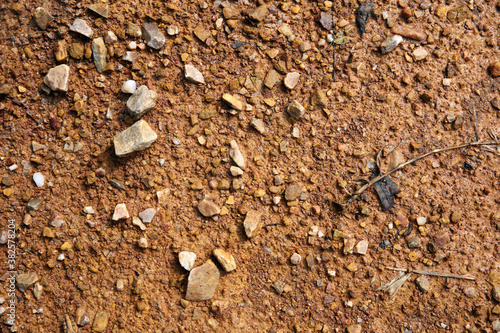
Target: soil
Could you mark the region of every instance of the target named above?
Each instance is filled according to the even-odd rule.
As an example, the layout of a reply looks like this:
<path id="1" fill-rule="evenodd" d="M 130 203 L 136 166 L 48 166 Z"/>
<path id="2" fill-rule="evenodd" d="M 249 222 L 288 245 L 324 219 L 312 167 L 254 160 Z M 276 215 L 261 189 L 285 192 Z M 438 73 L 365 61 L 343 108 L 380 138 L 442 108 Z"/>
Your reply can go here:
<path id="1" fill-rule="evenodd" d="M 498 299 L 491 289 L 500 282 L 500 184 L 499 146 L 476 146 L 430 155 L 390 175 L 400 191 L 392 208 L 384 211 L 372 186 L 342 210 L 338 207 L 372 177 L 374 162 L 381 149 L 381 172 L 429 151 L 475 141 L 486 141 L 500 133 L 498 109 L 499 80 L 493 64 L 499 60 L 499 5 L 492 1 L 464 2 L 454 1 L 376 1 L 362 36 L 356 25 L 357 1 L 126 1 L 109 1 L 109 18 L 104 18 L 86 8 L 91 1 L 3 1 L 0 5 L 0 127 L 2 179 L 0 206 L 4 236 L 9 218 L 15 221 L 16 274 L 35 273 L 39 281 L 15 290 L 15 322 L 6 324 L 8 311 L 0 316 L 2 332 L 211 332 L 490 332 L 500 327 Z M 158 93 L 157 105 L 141 118 L 149 123 L 159 138 L 147 149 L 118 159 L 115 154 L 112 137 L 133 124 L 124 107 L 129 97 L 119 89 L 130 78 Z M 179 264 L 178 252 L 191 251 L 197 255 L 195 268 L 212 259 L 221 273 L 213 298 L 199 302 L 185 300 L 189 272 Z M 96 39 L 113 30 L 119 38 L 116 44 L 108 45 L 108 72 L 98 74 L 91 53 L 92 40 L 68 29 L 77 17 L 86 20 Z M 428 276 L 428 290 L 413 273 L 394 296 L 375 290 L 398 274 L 386 267 L 404 268 L 471 276 L 476 280 Z M 160 51 L 146 46 L 143 39 L 126 34 L 128 22 L 140 27 L 147 22 L 155 22 L 167 39 Z M 51 92 L 41 85 L 49 70 L 62 62 L 70 67 L 68 92 Z M 10 303 L 8 245 L 3 244 L 0 266 L 4 310 Z M 242 176 L 231 176 L 230 140 L 236 140 L 247 164 Z M 262 213 L 261 230 L 249 240 L 242 225 L 247 211 Z M 236 269 L 225 273 L 212 253 L 220 247 L 235 257 Z M 407 35 L 394 50 L 382 55 L 380 45 L 392 30 Z M 213 217 L 203 217 L 196 206 L 207 195 L 222 211 Z M 158 211 L 144 231 L 132 223 L 132 218 L 149 207 Z M 195 84 L 184 77 L 184 64 L 191 64 L 203 74 L 205 84 Z M 53 17 L 44 31 L 34 20 L 35 8 L 44 6 Z M 131 41 L 137 42 L 139 57 L 133 64 L 121 59 Z M 234 111 L 221 98 L 227 92 L 245 103 L 243 111 Z M 294 99 L 305 108 L 305 115 L 295 120 L 285 110 Z M 112 221 L 115 205 L 125 203 L 131 219 Z M 301 73 L 297 86 L 290 91 L 282 82 L 289 71 Z M 330 43 L 327 19 L 320 21 L 321 13 L 333 15 L 334 43 Z M 366 254 L 353 253 L 352 247 L 364 239 L 369 243 Z M 285 189 L 299 184 L 299 198 L 285 199 Z M 43 173 L 45 184 L 38 188 L 32 179 L 35 172 Z M 266 129 L 262 134 L 250 124 L 255 118 L 262 121 Z M 156 192 L 169 189 L 167 202 L 159 204 Z M 270 78 L 278 82 L 270 88 L 261 85 L 272 68 Z M 34 198 L 42 200 L 38 210 L 27 211 Z M 287 24 L 295 37 L 284 37 L 283 24 Z M 302 258 L 296 266 L 290 259 L 295 252 Z M 267 12 L 253 12 L 258 5 L 266 5 Z M 179 31 L 176 36 L 166 33 L 174 25 Z M 417 225 L 418 217 L 427 219 L 425 225 Z M 90 205 L 95 214 L 83 212 Z M 45 146 L 34 152 L 37 143 Z"/>

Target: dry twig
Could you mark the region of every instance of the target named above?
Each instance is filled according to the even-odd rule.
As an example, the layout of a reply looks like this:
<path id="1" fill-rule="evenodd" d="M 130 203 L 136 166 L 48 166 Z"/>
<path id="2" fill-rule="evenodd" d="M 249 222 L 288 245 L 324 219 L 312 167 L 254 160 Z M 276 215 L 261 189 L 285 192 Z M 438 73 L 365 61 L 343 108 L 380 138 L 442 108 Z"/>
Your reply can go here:
<path id="1" fill-rule="evenodd" d="M 402 272 L 419 274 L 424 275 L 434 276 L 452 278 L 470 280 L 475 280 L 475 277 L 464 275 L 464 276 L 452 274 L 436 272 L 429 271 L 415 270 L 404 269 L 400 268 L 386 267 L 386 269 Z"/>

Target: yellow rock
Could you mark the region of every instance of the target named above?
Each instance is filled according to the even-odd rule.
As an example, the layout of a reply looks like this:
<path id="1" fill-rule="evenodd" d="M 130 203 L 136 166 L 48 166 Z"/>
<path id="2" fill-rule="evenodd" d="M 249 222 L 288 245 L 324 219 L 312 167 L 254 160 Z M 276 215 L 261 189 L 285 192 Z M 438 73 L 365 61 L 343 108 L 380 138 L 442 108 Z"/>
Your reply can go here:
<path id="1" fill-rule="evenodd" d="M 349 271 L 353 272 L 357 270 L 357 266 L 356 264 L 352 262 L 353 263 L 348 264 L 346 267 Z"/>
<path id="2" fill-rule="evenodd" d="M 73 247 L 72 246 L 69 242 L 66 242 L 62 244 L 60 248 L 60 249 L 64 251 L 69 250 Z"/>

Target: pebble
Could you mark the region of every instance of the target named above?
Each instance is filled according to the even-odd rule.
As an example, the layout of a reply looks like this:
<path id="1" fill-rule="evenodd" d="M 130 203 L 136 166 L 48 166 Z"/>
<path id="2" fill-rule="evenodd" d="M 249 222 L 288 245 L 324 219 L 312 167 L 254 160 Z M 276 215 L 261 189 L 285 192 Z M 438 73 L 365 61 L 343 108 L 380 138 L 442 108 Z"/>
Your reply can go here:
<path id="1" fill-rule="evenodd" d="M 143 37 L 146 41 L 147 45 L 152 48 L 157 50 L 161 48 L 162 48 L 165 43 L 166 39 L 164 35 L 161 32 L 156 24 L 152 23 L 144 23 L 142 29 L 142 33 Z"/>
<path id="2" fill-rule="evenodd" d="M 63 64 L 50 69 L 44 79 L 44 84 L 48 86 L 52 91 L 56 91 L 67 92 L 68 90 L 68 81 L 70 70 L 70 66 Z"/>
<path id="3" fill-rule="evenodd" d="M 264 134 L 266 130 L 266 129 L 262 120 L 257 118 L 253 118 L 251 123 L 252 127 L 254 127 L 260 134 Z"/>
<path id="4" fill-rule="evenodd" d="M 149 208 L 143 211 L 138 214 L 143 223 L 147 223 L 145 224 L 151 223 L 157 211 L 153 208 Z"/>
<path id="5" fill-rule="evenodd" d="M 496 320 L 492 322 L 492 327 L 493 331 L 498 332 L 500 331 L 500 320 Z"/>
<path id="6" fill-rule="evenodd" d="M 101 73 L 105 71 L 107 64 L 107 59 L 106 61 L 107 54 L 107 50 L 106 46 L 102 37 L 97 38 L 93 39 L 92 44 L 92 52 L 95 65 L 98 72 Z"/>
<path id="7" fill-rule="evenodd" d="M 281 76 L 280 75 L 276 70 L 272 69 L 267 73 L 267 74 L 264 80 L 264 84 L 267 88 L 271 89 L 281 80 Z"/>
<path id="8" fill-rule="evenodd" d="M 296 253 L 294 253 L 291 257 L 290 259 L 291 263 L 291 264 L 295 265 L 299 265 L 301 261 L 301 259 L 302 259 L 300 254 Z"/>
<path id="9" fill-rule="evenodd" d="M 6 231 L 2 231 L 0 235 L 0 244 L 2 244 L 2 245 L 7 243 L 8 239 L 8 232 Z"/>
<path id="10" fill-rule="evenodd" d="M 82 19 L 76 18 L 70 28 L 70 30 L 78 33 L 89 38 L 92 38 L 93 34 L 92 30 L 84 20 Z"/>
<path id="11" fill-rule="evenodd" d="M 320 23 L 324 29 L 330 31 L 332 30 L 333 22 L 333 18 L 331 14 L 326 12 L 323 12 L 323 10 L 320 14 Z"/>
<path id="12" fill-rule="evenodd" d="M 417 236 L 412 236 L 414 237 L 409 237 L 407 241 L 409 249 L 410 248 L 420 248 L 421 246 L 421 239 Z"/>
<path id="13" fill-rule="evenodd" d="M 290 72 L 285 76 L 284 83 L 285 87 L 291 90 L 292 90 L 295 88 L 299 81 L 300 77 L 300 73 L 296 72 Z"/>
<path id="14" fill-rule="evenodd" d="M 138 242 L 138 246 L 143 249 L 148 248 L 148 242 L 146 237 L 141 237 Z"/>
<path id="15" fill-rule="evenodd" d="M 16 287 L 22 292 L 23 292 L 33 285 L 34 283 L 38 281 L 39 278 L 35 272 L 31 272 L 27 273 L 24 273 L 17 275 L 16 280 Z"/>
<path id="16" fill-rule="evenodd" d="M 59 216 L 55 216 L 53 220 L 51 221 L 50 225 L 55 228 L 59 228 L 64 224 L 64 220 L 60 217 Z"/>
<path id="17" fill-rule="evenodd" d="M 114 136 L 113 140 L 115 151 L 116 156 L 124 156 L 131 153 L 144 150 L 148 148 L 157 138 L 157 135 L 146 121 L 140 120 L 134 124 L 130 127 Z"/>
<path id="18" fill-rule="evenodd" d="M 462 219 L 462 213 L 459 211 L 453 211 L 450 217 L 451 222 L 453 223 L 457 223 L 461 221 Z"/>
<path id="19" fill-rule="evenodd" d="M 122 58 L 122 60 L 127 61 L 133 63 L 138 59 L 139 55 L 140 54 L 134 51 L 128 51 L 126 52 L 125 52 Z"/>
<path id="20" fill-rule="evenodd" d="M 244 107 L 243 102 L 242 102 L 231 94 L 225 93 L 224 95 L 223 93 L 222 99 L 227 103 L 233 108 L 238 111 L 243 111 Z"/>
<path id="21" fill-rule="evenodd" d="M 179 253 L 179 262 L 182 267 L 188 271 L 191 271 L 194 266 L 195 261 L 197 257 L 195 253 L 187 251 L 183 251 Z"/>
<path id="22" fill-rule="evenodd" d="M 230 156 L 237 166 L 243 170 L 245 169 L 245 160 L 240 150 L 238 145 L 235 140 L 231 140 L 230 143 L 230 148 L 229 152 Z"/>
<path id="23" fill-rule="evenodd" d="M 213 254 L 226 272 L 229 272 L 235 269 L 236 269 L 236 264 L 233 256 L 229 253 L 222 249 L 214 249 Z"/>
<path id="24" fill-rule="evenodd" d="M 121 88 L 121 91 L 124 93 L 129 94 L 133 94 L 136 90 L 136 81 L 132 80 L 128 80 L 124 82 Z"/>
<path id="25" fill-rule="evenodd" d="M 424 275 L 420 275 L 415 281 L 415 282 L 420 290 L 425 293 L 426 293 L 429 291 L 430 285 L 428 280 L 426 276 Z"/>
<path id="26" fill-rule="evenodd" d="M 33 291 L 34 297 L 38 300 L 40 300 L 43 290 L 43 286 L 40 283 L 36 282 L 34 285 Z"/>
<path id="27" fill-rule="evenodd" d="M 132 224 L 138 227 L 143 231 L 147 230 L 146 229 L 146 227 L 143 223 L 140 218 L 134 216 L 133 218 L 132 216 Z"/>
<path id="28" fill-rule="evenodd" d="M 132 37 L 138 38 L 142 36 L 142 32 L 140 27 L 135 24 L 131 22 L 128 22 L 126 30 L 126 34 Z"/>
<path id="29" fill-rule="evenodd" d="M 427 57 L 428 53 L 428 52 L 423 46 L 417 48 L 413 51 L 412 55 L 415 61 L 419 61 L 424 59 Z"/>
<path id="30" fill-rule="evenodd" d="M 216 265 L 209 259 L 205 264 L 192 269 L 189 274 L 186 295 L 185 299 L 189 301 L 203 301 L 211 299 L 214 295 L 219 281 L 220 273 Z"/>
<path id="31" fill-rule="evenodd" d="M 299 198 L 302 192 L 302 187 L 299 185 L 290 185 L 285 191 L 285 200 L 289 201 L 293 201 Z"/>
<path id="32" fill-rule="evenodd" d="M 426 224 L 427 220 L 425 217 L 417 217 L 416 222 L 417 220 L 417 225 L 422 226 Z"/>
<path id="33" fill-rule="evenodd" d="M 32 211 L 36 211 L 37 210 L 41 207 L 42 203 L 41 199 L 37 198 L 33 198 L 35 199 L 32 199 L 28 202 L 27 207 L 28 212 Z"/>
<path id="34" fill-rule="evenodd" d="M 34 12 L 34 15 L 35 21 L 40 29 L 45 30 L 46 30 L 49 24 L 49 23 L 53 21 L 53 18 L 45 7 L 37 7 Z"/>
<path id="35" fill-rule="evenodd" d="M 230 169 L 231 175 L 235 177 L 237 176 L 241 176 L 244 172 L 241 168 L 235 166 L 231 166 Z"/>
<path id="36" fill-rule="evenodd" d="M 449 21 L 456 24 L 461 22 L 472 17 L 472 13 L 466 4 L 458 7 L 451 9 L 447 12 L 447 17 Z"/>
<path id="37" fill-rule="evenodd" d="M 38 172 L 37 172 L 33 174 L 33 179 L 37 187 L 42 187 L 44 184 L 44 177 L 42 173 Z"/>
<path id="38" fill-rule="evenodd" d="M 360 240 L 362 241 L 358 242 L 354 248 L 354 253 L 362 255 L 366 255 L 368 248 L 369 243 L 368 240 Z"/>
<path id="39" fill-rule="evenodd" d="M 96 3 L 98 4 L 91 4 L 86 8 L 88 8 L 95 13 L 105 18 L 109 18 L 109 5 L 100 3 Z"/>
<path id="40" fill-rule="evenodd" d="M 197 207 L 201 214 L 206 217 L 211 217 L 215 215 L 219 215 L 221 211 L 219 207 L 211 200 L 207 198 L 205 198 L 201 201 L 200 201 Z"/>
<path id="41" fill-rule="evenodd" d="M 121 291 L 120 292 L 124 291 L 124 281 L 122 279 L 118 279 L 116 282 L 116 287 L 117 291 Z"/>
<path id="42" fill-rule="evenodd" d="M 164 204 L 169 202 L 170 198 L 170 189 L 167 188 L 157 192 L 157 197 L 159 205 L 160 204 Z"/>
<path id="43" fill-rule="evenodd" d="M 294 100 L 288 105 L 287 110 L 288 114 L 293 118 L 295 119 L 299 119 L 305 114 L 306 110 L 298 101 Z"/>
<path id="44" fill-rule="evenodd" d="M 392 51 L 403 41 L 403 37 L 399 35 L 393 35 L 393 36 L 386 38 L 381 44 L 381 51 L 383 55 Z"/>
<path id="45" fill-rule="evenodd" d="M 48 227 L 46 227 L 44 228 L 42 233 L 43 237 L 50 238 L 54 238 L 55 236 L 54 232 Z"/>
<path id="46" fill-rule="evenodd" d="M 54 52 L 57 63 L 66 62 L 68 55 L 66 42 L 63 40 L 60 41 L 56 43 L 55 52 Z"/>
<path id="47" fill-rule="evenodd" d="M 177 35 L 179 32 L 179 28 L 176 26 L 169 26 L 167 29 L 167 34 L 171 36 Z"/>
<path id="48" fill-rule="evenodd" d="M 463 291 L 466 296 L 470 298 L 474 298 L 476 295 L 476 291 L 474 287 L 468 287 L 463 290 Z"/>
<path id="49" fill-rule="evenodd" d="M 130 216 L 126 206 L 125 204 L 126 203 L 116 204 L 112 218 L 113 221 L 118 221 L 122 219 L 128 219 Z"/>
<path id="50" fill-rule="evenodd" d="M 492 294 L 493 298 L 498 302 L 500 302 L 500 286 L 495 284 L 493 285 Z"/>
<path id="51" fill-rule="evenodd" d="M 493 77 L 499 77 L 500 75 L 500 61 L 493 62 L 495 63 L 490 64 L 488 68 L 490 73 Z"/>
<path id="52" fill-rule="evenodd" d="M 327 106 L 328 102 L 328 100 L 324 91 L 319 89 L 316 89 L 311 96 L 311 104 L 316 107 L 319 108 L 324 108 Z"/>
<path id="53" fill-rule="evenodd" d="M 268 9 L 266 5 L 261 5 L 256 8 L 248 13 L 249 18 L 252 20 L 260 22 L 264 20 L 268 12 Z"/>
<path id="54" fill-rule="evenodd" d="M 152 109 L 156 104 L 158 97 L 157 93 L 155 91 L 151 90 L 145 85 L 141 85 L 129 98 L 126 104 L 128 110 L 130 115 L 135 119 L 141 118 L 144 114 Z"/>
<path id="55" fill-rule="evenodd" d="M 117 36 L 116 35 L 113 31 L 107 31 L 104 36 L 104 40 L 106 44 L 110 44 L 111 45 L 117 42 L 118 40 Z"/>
<path id="56" fill-rule="evenodd" d="M 94 332 L 104 332 L 106 329 L 108 322 L 108 313 L 104 311 L 98 311 L 95 316 L 93 321 L 92 328 Z"/>
<path id="57" fill-rule="evenodd" d="M 69 55 L 73 58 L 79 60 L 83 58 L 84 54 L 84 46 L 78 43 L 72 43 L 69 48 Z"/>
<path id="58" fill-rule="evenodd" d="M 260 231 L 261 227 L 261 218 L 262 214 L 259 212 L 255 210 L 251 210 L 247 212 L 244 222 L 244 226 L 245 232 L 248 238 L 252 238 Z"/>
<path id="59" fill-rule="evenodd" d="M 420 30 L 415 29 L 411 27 L 405 26 L 406 27 L 400 26 L 396 26 L 391 29 L 391 32 L 396 35 L 400 35 L 407 38 L 416 40 L 421 41 L 427 40 L 427 36 L 425 32 Z"/>
<path id="60" fill-rule="evenodd" d="M 347 333 L 361 333 L 362 329 L 361 325 L 357 324 L 352 324 L 347 327 Z"/>
<path id="61" fill-rule="evenodd" d="M 194 83 L 201 84 L 205 84 L 205 81 L 202 73 L 192 65 L 190 64 L 186 64 L 185 67 L 185 78 Z"/>

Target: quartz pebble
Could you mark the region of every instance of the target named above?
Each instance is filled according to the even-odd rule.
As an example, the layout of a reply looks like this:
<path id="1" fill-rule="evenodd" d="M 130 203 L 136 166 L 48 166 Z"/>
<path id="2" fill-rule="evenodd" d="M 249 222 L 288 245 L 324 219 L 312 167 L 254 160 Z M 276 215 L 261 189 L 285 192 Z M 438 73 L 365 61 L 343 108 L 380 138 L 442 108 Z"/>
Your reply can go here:
<path id="1" fill-rule="evenodd" d="M 294 100 L 288 105 L 287 110 L 288 114 L 293 118 L 295 119 L 299 119 L 304 115 L 306 110 L 305 109 L 300 103 L 295 100 Z"/>
<path id="2" fill-rule="evenodd" d="M 137 52 L 132 51 L 128 51 L 126 52 L 125 52 L 122 58 L 122 60 L 133 63 L 138 59 L 139 55 Z"/>
<path id="3" fill-rule="evenodd" d="M 299 253 L 295 253 L 291 256 L 290 260 L 291 264 L 295 265 L 299 265 L 301 261 L 301 255 L 297 254 Z"/>
<path id="4" fill-rule="evenodd" d="M 147 122 L 143 120 L 139 120 L 133 125 L 127 129 L 115 135 L 113 140 L 115 151 L 116 156 L 124 156 L 134 152 L 141 151 L 146 149 L 157 139 L 157 135 L 152 129 Z"/>
<path id="5" fill-rule="evenodd" d="M 124 82 L 121 88 L 121 91 L 124 93 L 129 94 L 133 94 L 136 90 L 136 81 L 132 80 L 128 80 Z"/>
<path id="6" fill-rule="evenodd" d="M 292 90 L 295 88 L 299 81 L 300 77 L 300 73 L 296 72 L 290 72 L 285 76 L 284 83 L 285 87 L 291 90 Z"/>
<path id="7" fill-rule="evenodd" d="M 134 119 L 138 119 L 143 116 L 147 112 L 157 105 L 156 104 L 158 97 L 157 93 L 155 91 L 148 89 L 148 87 L 142 84 L 129 98 L 126 104 L 129 113 Z"/>
<path id="8" fill-rule="evenodd" d="M 428 53 L 428 51 L 423 47 L 419 47 L 415 49 L 412 54 L 415 61 L 419 61 L 424 59 L 427 57 Z"/>
<path id="9" fill-rule="evenodd" d="M 62 64 L 50 69 L 44 79 L 44 84 L 48 86 L 52 91 L 56 91 L 67 92 L 68 90 L 68 81 L 70 70 L 69 65 Z"/>
<path id="10" fill-rule="evenodd" d="M 192 65 L 186 63 L 185 68 L 185 78 L 194 83 L 200 84 L 204 84 L 205 82 L 204 78 L 202 73 Z"/>
<path id="11" fill-rule="evenodd" d="M 235 140 L 231 140 L 230 143 L 230 148 L 229 152 L 230 156 L 237 166 L 243 170 L 245 169 L 245 160 L 240 150 L 238 145 Z"/>
<path id="12" fill-rule="evenodd" d="M 157 211 L 153 208 L 149 208 L 143 211 L 138 214 L 143 223 L 147 223 L 145 224 L 151 223 Z"/>
<path id="13" fill-rule="evenodd" d="M 227 103 L 233 108 L 238 111 L 242 111 L 244 108 L 243 103 L 238 99 L 232 95 L 225 93 L 227 94 L 223 94 L 222 99 Z"/>
<path id="14" fill-rule="evenodd" d="M 70 30 L 78 33 L 89 38 L 92 38 L 93 34 L 92 30 L 84 20 L 82 19 L 76 18 L 70 28 Z"/>
<path id="15" fill-rule="evenodd" d="M 248 238 L 253 238 L 258 233 L 261 228 L 261 218 L 262 214 L 260 212 L 253 210 L 251 210 L 247 212 L 244 222 L 244 226 L 245 232 Z"/>
<path id="16" fill-rule="evenodd" d="M 115 205 L 115 209 L 112 218 L 113 221 L 117 221 L 123 219 L 128 219 L 130 216 L 126 206 L 124 203 L 123 203 Z"/>
<path id="17" fill-rule="evenodd" d="M 33 179 L 37 187 L 42 187 L 44 184 L 44 177 L 42 173 L 38 172 L 37 172 L 33 174 Z"/>
<path id="18" fill-rule="evenodd" d="M 143 37 L 146 41 L 147 45 L 152 48 L 157 50 L 161 48 L 162 48 L 166 41 L 165 37 L 161 32 L 156 24 L 152 23 L 144 23 L 142 29 L 142 33 Z"/>
<path id="19" fill-rule="evenodd" d="M 333 17 L 330 13 L 324 12 L 322 11 L 320 14 L 320 23 L 325 30 L 331 31 L 332 29 L 333 21 Z"/>
<path id="20" fill-rule="evenodd" d="M 219 215 L 221 213 L 221 209 L 211 200 L 207 198 L 204 198 L 203 200 L 199 202 L 198 207 L 198 209 L 203 216 L 207 217 L 211 217 L 215 215 Z"/>
<path id="21" fill-rule="evenodd" d="M 236 264 L 233 256 L 229 253 L 222 249 L 214 249 L 213 253 L 217 260 L 221 265 L 226 272 L 229 272 L 235 269 L 236 269 Z"/>
<path id="22" fill-rule="evenodd" d="M 97 38 L 93 39 L 92 44 L 92 52 L 95 65 L 98 72 L 101 73 L 105 71 L 107 64 L 107 59 L 106 61 L 107 54 L 107 50 L 106 46 L 102 37 Z"/>
<path id="23" fill-rule="evenodd" d="M 403 41 L 403 37 L 399 35 L 393 35 L 393 36 L 386 38 L 381 44 L 381 51 L 383 55 L 392 51 Z"/>
<path id="24" fill-rule="evenodd" d="M 146 237 L 141 237 L 138 242 L 138 245 L 139 247 L 144 249 L 148 248 L 148 242 Z"/>
<path id="25" fill-rule="evenodd" d="M 364 255 L 366 255 L 368 248 L 369 243 L 368 240 L 360 240 L 362 241 L 358 242 L 354 248 L 354 253 Z"/>
<path id="26" fill-rule="evenodd" d="M 216 265 L 210 260 L 206 262 L 206 263 L 191 270 L 188 278 L 188 282 L 186 294 L 186 300 L 191 301 L 203 301 L 211 299 L 214 295 L 217 286 L 219 281 L 220 273 Z"/>
<path id="27" fill-rule="evenodd" d="M 425 217 L 417 217 L 416 221 L 417 223 L 417 225 L 421 226 L 425 225 L 427 220 L 426 219 Z"/>
<path id="28" fill-rule="evenodd" d="M 188 271 L 191 271 L 194 266 L 195 261 L 197 257 L 195 253 L 187 251 L 183 251 L 179 253 L 179 262 L 182 267 Z"/>

